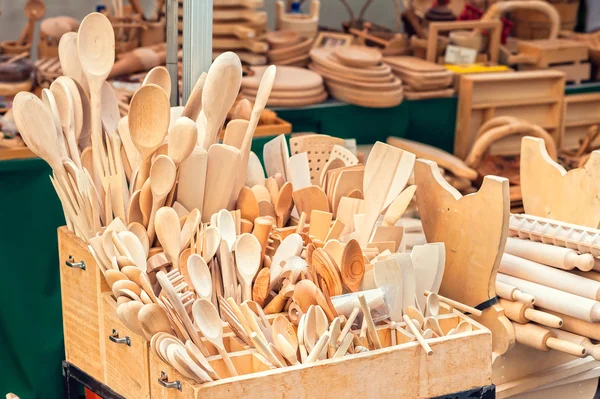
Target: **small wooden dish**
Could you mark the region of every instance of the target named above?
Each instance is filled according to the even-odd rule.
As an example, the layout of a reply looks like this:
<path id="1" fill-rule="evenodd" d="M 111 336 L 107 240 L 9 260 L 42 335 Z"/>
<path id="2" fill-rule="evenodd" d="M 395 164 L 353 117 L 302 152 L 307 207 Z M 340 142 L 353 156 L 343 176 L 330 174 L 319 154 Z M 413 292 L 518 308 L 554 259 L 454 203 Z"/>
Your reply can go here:
<path id="1" fill-rule="evenodd" d="M 302 37 L 298 32 L 290 30 L 280 30 L 276 31 L 272 31 L 267 33 L 265 37 L 272 49 L 288 48 L 302 41 Z"/>
<path id="2" fill-rule="evenodd" d="M 274 49 L 267 52 L 267 55 L 271 61 L 271 62 L 275 62 L 288 59 L 294 57 L 308 53 L 312 45 L 314 39 L 308 38 L 300 42 L 293 45 L 289 47 L 281 48 Z"/>
<path id="3" fill-rule="evenodd" d="M 376 49 L 365 46 L 351 45 L 353 46 L 336 47 L 333 53 L 342 64 L 351 67 L 357 67 L 359 68 L 379 65 L 383 57 L 382 56 L 381 52 Z"/>

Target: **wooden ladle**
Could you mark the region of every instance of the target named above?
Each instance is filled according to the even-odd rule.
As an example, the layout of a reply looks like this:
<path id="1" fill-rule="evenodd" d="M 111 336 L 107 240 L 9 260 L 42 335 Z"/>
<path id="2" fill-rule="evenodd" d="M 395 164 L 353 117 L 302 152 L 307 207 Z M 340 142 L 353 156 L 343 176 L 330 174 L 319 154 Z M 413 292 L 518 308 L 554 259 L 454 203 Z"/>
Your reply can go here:
<path id="1" fill-rule="evenodd" d="M 46 12 L 46 8 L 43 2 L 39 0 L 28 0 L 24 7 L 24 13 L 28 20 L 27 24 L 21 33 L 17 42 L 19 44 L 23 45 L 33 40 L 33 36 L 35 27 L 35 22 L 43 18 Z"/>
<path id="2" fill-rule="evenodd" d="M 138 150 L 140 154 L 140 161 L 138 174 L 135 189 L 140 189 L 148 177 L 149 173 L 151 157 L 154 153 L 163 143 L 168 131 L 170 119 L 170 113 L 169 100 L 163 89 L 158 86 L 153 84 L 149 84 L 138 89 L 131 100 L 128 122 L 131 139 Z"/>
<path id="3" fill-rule="evenodd" d="M 217 349 L 224 361 L 231 376 L 237 376 L 238 374 L 229 356 L 224 347 L 223 338 L 222 321 L 215 307 L 210 301 L 203 299 L 198 299 L 193 304 L 192 309 L 194 320 L 196 324 L 206 339 L 210 341 Z"/>
<path id="4" fill-rule="evenodd" d="M 235 257 L 237 268 L 237 276 L 242 285 L 242 301 L 252 300 L 252 282 L 260 266 L 261 260 L 261 253 L 262 249 L 260 243 L 256 237 L 248 232 L 239 236 L 236 246 Z"/>

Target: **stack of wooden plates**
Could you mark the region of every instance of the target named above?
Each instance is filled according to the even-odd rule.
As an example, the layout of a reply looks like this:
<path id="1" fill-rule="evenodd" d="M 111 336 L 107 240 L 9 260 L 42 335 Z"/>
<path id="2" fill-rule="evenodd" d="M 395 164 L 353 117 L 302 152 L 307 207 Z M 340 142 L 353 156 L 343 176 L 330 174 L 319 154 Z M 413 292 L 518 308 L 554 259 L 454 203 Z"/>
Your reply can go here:
<path id="1" fill-rule="evenodd" d="M 311 105 L 323 102 L 327 97 L 322 77 L 319 74 L 303 68 L 287 66 L 278 66 L 276 76 L 271 93 L 268 100 L 267 105 L 272 106 L 295 107 Z M 247 76 L 242 79 L 242 88 L 241 93 L 244 98 L 254 101 L 263 75 L 267 67 L 265 66 L 251 67 L 254 74 L 253 76 Z"/>
<path id="2" fill-rule="evenodd" d="M 242 62 L 251 65 L 265 65 L 267 61 L 266 54 L 269 48 L 268 43 L 258 38 L 266 31 L 267 17 L 266 11 L 258 10 L 264 6 L 264 0 L 213 0 L 213 58 L 225 51 L 233 51 L 239 56 Z"/>
<path id="3" fill-rule="evenodd" d="M 266 39 L 270 46 L 270 49 L 267 54 L 269 59 L 269 63 L 277 65 L 285 65 L 301 67 L 306 67 L 310 60 L 309 52 L 313 42 L 313 38 L 304 38 L 298 32 L 290 30 L 280 30 L 271 32 L 266 35 Z"/>
<path id="4" fill-rule="evenodd" d="M 392 68 L 394 74 L 400 78 L 404 84 L 405 98 L 412 100 L 435 98 L 450 97 L 454 95 L 454 89 L 451 87 L 454 79 L 454 74 L 443 66 L 416 57 L 408 56 L 394 56 L 392 57 L 386 57 L 382 60 Z"/>
<path id="5" fill-rule="evenodd" d="M 403 99 L 403 93 L 402 82 L 392 72 L 390 67 L 382 62 L 382 56 L 378 50 L 364 46 L 347 46 L 343 47 L 322 47 L 312 49 L 310 53 L 311 61 L 309 68 L 322 76 L 331 95 L 342 101 L 366 107 L 383 108 L 392 107 L 400 104 Z"/>

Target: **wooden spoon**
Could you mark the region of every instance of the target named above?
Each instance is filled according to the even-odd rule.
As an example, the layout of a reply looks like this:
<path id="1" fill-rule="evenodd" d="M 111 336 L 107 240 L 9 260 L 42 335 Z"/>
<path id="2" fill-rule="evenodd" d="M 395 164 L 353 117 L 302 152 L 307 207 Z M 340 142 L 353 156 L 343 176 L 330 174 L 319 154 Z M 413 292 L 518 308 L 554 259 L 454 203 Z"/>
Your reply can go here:
<path id="1" fill-rule="evenodd" d="M 238 374 L 229 356 L 224 347 L 222 333 L 223 335 L 222 322 L 216 309 L 210 301 L 203 299 L 199 299 L 194 302 L 192 309 L 195 323 L 198 327 L 206 339 L 208 340 L 216 347 L 223 359 L 231 376 L 237 376 Z"/>
<path id="2" fill-rule="evenodd" d="M 180 117 L 169 130 L 168 144 L 168 156 L 172 159 L 176 166 L 178 166 L 186 159 L 190 156 L 195 147 L 197 138 L 197 130 L 195 122 L 186 117 Z"/>
<path id="3" fill-rule="evenodd" d="M 53 94 L 49 89 L 42 89 L 42 100 L 44 104 L 47 108 L 51 115 L 54 123 L 55 133 L 55 138 L 58 149 L 61 156 L 68 158 L 69 156 L 66 142 L 65 137 L 63 133 L 57 104 Z"/>
<path id="4" fill-rule="evenodd" d="M 217 219 L 217 224 L 221 235 L 221 239 L 226 241 L 229 246 L 229 249 L 233 251 L 236 240 L 236 229 L 235 222 L 230 212 L 225 209 L 223 209 L 218 212 Z"/>
<path id="5" fill-rule="evenodd" d="M 28 22 L 25 27 L 21 33 L 17 42 L 18 44 L 23 45 L 33 40 L 33 35 L 35 27 L 35 22 L 43 18 L 46 12 L 46 8 L 43 2 L 39 0 L 28 0 L 24 7 L 24 13 L 28 20 Z"/>
<path id="6" fill-rule="evenodd" d="M 51 114 L 38 97 L 31 93 L 25 92 L 20 92 L 15 97 L 13 103 L 13 112 L 16 124 L 19 131 L 29 149 L 49 164 L 59 181 L 67 181 L 67 177 L 62 162 L 58 146 L 54 122 Z"/>
<path id="7" fill-rule="evenodd" d="M 282 227 L 286 225 L 290 216 L 291 211 L 293 207 L 293 188 L 291 182 L 286 182 L 280 189 L 275 202 L 275 211 L 277 218 L 277 227 Z"/>
<path id="8" fill-rule="evenodd" d="M 58 49 L 59 60 L 60 62 L 63 75 L 71 78 L 81 85 L 85 92 L 89 91 L 87 80 L 78 57 L 72 56 L 77 53 L 77 39 L 78 35 L 77 32 L 66 32 L 60 39 Z"/>
<path id="9" fill-rule="evenodd" d="M 202 98 L 203 88 L 205 84 L 207 73 L 203 72 L 200 76 L 196 82 L 193 89 L 183 110 L 182 115 L 189 118 L 194 121 L 198 119 L 200 112 L 202 109 Z"/>
<path id="10" fill-rule="evenodd" d="M 123 280 L 129 280 L 127 276 L 122 272 L 117 270 L 109 269 L 104 273 L 106 280 L 107 284 L 112 288 L 113 284 L 118 281 Z"/>
<path id="11" fill-rule="evenodd" d="M 146 229 L 139 223 L 135 222 L 131 222 L 127 227 L 127 229 L 137 236 L 142 245 L 147 257 L 149 250 L 149 240 Z"/>
<path id="12" fill-rule="evenodd" d="M 68 86 L 65 85 L 62 79 L 57 79 L 51 84 L 50 89 L 53 95 L 56 104 L 62 132 L 67 143 L 70 157 L 80 169 L 81 167 L 81 161 L 75 133 L 74 105 L 74 101 Z"/>
<path id="13" fill-rule="evenodd" d="M 203 258 L 207 263 L 210 262 L 215 255 L 220 245 L 221 241 L 221 233 L 217 227 L 211 226 L 206 229 L 204 233 L 204 244 L 203 248 L 202 253 Z"/>
<path id="14" fill-rule="evenodd" d="M 206 150 L 216 142 L 219 132 L 225 120 L 227 113 L 233 104 L 239 92 L 242 76 L 242 66 L 239 58 L 234 52 L 225 52 L 218 56 L 213 62 L 208 72 L 202 93 L 202 109 L 207 119 L 207 129 L 203 145 Z"/>
<path id="15" fill-rule="evenodd" d="M 259 271 L 254 282 L 252 289 L 252 299 L 261 306 L 263 306 L 269 294 L 270 280 L 270 272 L 269 268 L 265 267 Z"/>
<path id="16" fill-rule="evenodd" d="M 131 256 L 131 258 L 138 269 L 145 272 L 146 270 L 146 264 L 147 254 L 144 247 L 137 236 L 133 233 L 129 231 L 126 231 L 118 233 L 118 237 L 123 245 Z"/>
<path id="17" fill-rule="evenodd" d="M 384 215 L 383 226 L 394 226 L 395 224 L 401 217 L 410 203 L 416 191 L 417 185 L 411 185 L 402 191 L 390 205 Z"/>
<path id="18" fill-rule="evenodd" d="M 148 234 L 150 242 L 153 243 L 155 230 L 154 221 L 156 212 L 164 203 L 165 199 L 171 190 L 175 182 L 176 176 L 176 167 L 174 162 L 167 156 L 163 155 L 159 155 L 152 165 L 150 173 L 150 183 L 152 194 L 152 206 L 148 226 Z M 180 239 L 179 235 L 177 238 Z"/>
<path id="19" fill-rule="evenodd" d="M 171 84 L 172 84 L 168 70 L 163 66 L 157 66 L 150 70 L 145 77 L 142 85 L 154 84 L 162 88 L 165 92 L 168 98 L 170 97 L 171 91 Z"/>
<path id="20" fill-rule="evenodd" d="M 139 317 L 139 313 L 145 305 L 141 302 L 137 301 L 132 301 L 119 305 L 117 311 L 117 316 L 121 315 L 120 320 L 131 330 L 135 333 L 141 336 L 145 336 Z"/>
<path id="21" fill-rule="evenodd" d="M 195 291 L 201 299 L 205 299 L 210 300 L 212 293 L 212 281 L 210 271 L 204 259 L 199 254 L 192 254 L 188 259 L 187 264 L 187 268 L 190 280 Z"/>
<path id="22" fill-rule="evenodd" d="M 168 258 L 173 263 L 173 268 L 179 268 L 180 250 L 180 233 L 181 235 L 179 219 L 175 210 L 169 207 L 161 207 L 156 213 L 156 234 Z"/>
<path id="23" fill-rule="evenodd" d="M 436 293 L 432 292 L 427 296 L 426 305 L 427 303 L 426 310 L 426 315 L 429 316 L 436 317 L 439 315 L 440 303 L 438 295 Z"/>
<path id="24" fill-rule="evenodd" d="M 206 358 L 198 348 L 192 341 L 188 340 L 185 344 L 186 349 L 191 358 L 201 366 L 208 374 L 213 380 L 219 380 L 220 376 L 215 372 Z"/>
<path id="25" fill-rule="evenodd" d="M 145 305 L 139 310 L 138 317 L 144 332 L 144 336 L 149 340 L 154 335 L 160 332 L 172 333 L 170 321 L 166 313 L 161 306 L 155 303 Z"/>
<path id="26" fill-rule="evenodd" d="M 242 285 L 242 301 L 252 300 L 252 282 L 260 266 L 261 260 L 261 246 L 259 241 L 253 234 L 246 233 L 239 236 L 236 246 L 235 257 L 237 268 L 237 273 L 238 279 Z"/>
<path id="27" fill-rule="evenodd" d="M 261 115 L 264 110 L 272 89 L 276 73 L 276 67 L 271 64 L 265 71 L 261 80 L 260 84 L 254 104 L 249 122 L 240 151 L 241 157 L 240 169 L 233 188 L 233 195 L 237 197 L 237 195 L 245 183 L 252 141 L 253 137 Z"/>
<path id="28" fill-rule="evenodd" d="M 107 17 L 99 13 L 90 13 L 81 23 L 78 31 L 77 46 L 80 63 L 88 82 L 91 106 L 91 127 L 92 147 L 97 148 L 102 142 L 102 123 L 101 118 L 102 86 L 112 69 L 115 58 L 115 42 L 114 31 L 111 23 Z M 100 160 L 100 151 L 93 149 L 93 155 L 96 165 Z M 94 170 L 95 175 L 98 176 L 99 171 Z"/>
<path id="29" fill-rule="evenodd" d="M 130 135 L 133 142 L 140 154 L 140 164 L 135 189 L 140 189 L 148 177 L 151 158 L 154 153 L 163 143 L 169 127 L 170 115 L 169 99 L 163 89 L 153 84 L 149 84 L 138 89 L 131 100 L 128 122 Z"/>

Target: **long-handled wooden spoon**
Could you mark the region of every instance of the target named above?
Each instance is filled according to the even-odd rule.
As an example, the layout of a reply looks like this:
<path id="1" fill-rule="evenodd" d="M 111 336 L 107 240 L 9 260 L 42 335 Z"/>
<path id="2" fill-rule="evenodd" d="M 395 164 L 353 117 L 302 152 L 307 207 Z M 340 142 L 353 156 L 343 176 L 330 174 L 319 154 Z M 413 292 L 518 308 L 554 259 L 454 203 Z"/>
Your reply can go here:
<path id="1" fill-rule="evenodd" d="M 140 189 L 148 177 L 151 158 L 154 153 L 163 143 L 169 127 L 170 115 L 169 99 L 163 89 L 155 85 L 151 84 L 142 87 L 135 93 L 131 101 L 128 121 L 131 138 L 140 153 L 140 161 L 138 175 L 136 181 L 135 189 Z"/>
<path id="2" fill-rule="evenodd" d="M 195 291 L 201 299 L 205 299 L 210 300 L 212 293 L 212 281 L 210 271 L 204 259 L 199 254 L 192 254 L 188 259 L 187 264 L 187 268 L 192 285 Z"/>
<path id="3" fill-rule="evenodd" d="M 198 327 L 206 339 L 208 340 L 216 347 L 223 359 L 231 376 L 237 376 L 238 374 L 227 352 L 224 347 L 223 338 L 222 321 L 215 307 L 210 301 L 203 299 L 199 299 L 194 302 L 192 309 L 195 323 Z"/>
<path id="4" fill-rule="evenodd" d="M 242 76 L 242 68 L 240 59 L 234 52 L 225 52 L 216 58 L 210 68 L 204 84 L 202 95 L 202 109 L 207 119 L 207 129 L 204 141 L 203 147 L 208 150 L 210 146 L 216 142 L 218 134 L 225 120 L 227 113 L 233 104 L 239 92 Z"/>
<path id="5" fill-rule="evenodd" d="M 186 117 L 179 117 L 169 130 L 168 143 L 168 156 L 172 159 L 176 166 L 178 166 L 190 156 L 196 145 L 197 137 L 197 128 L 195 122 Z"/>
<path id="6" fill-rule="evenodd" d="M 172 263 L 174 268 L 179 268 L 180 250 L 180 227 L 179 218 L 173 208 L 167 207 L 161 207 L 156 213 L 156 218 L 155 223 L 157 236 L 168 258 Z"/>
<path id="7" fill-rule="evenodd" d="M 150 182 L 152 194 L 152 209 L 150 215 L 148 227 L 148 235 L 151 244 L 153 242 L 155 234 L 154 218 L 157 211 L 164 203 L 165 198 L 171 190 L 175 182 L 176 176 L 176 167 L 173 161 L 168 156 L 160 155 L 155 159 L 150 172 Z"/>
<path id="8" fill-rule="evenodd" d="M 71 78 L 81 85 L 84 90 L 88 93 L 88 85 L 87 80 L 78 57 L 72 56 L 77 53 L 77 38 L 78 34 L 75 32 L 67 32 L 61 36 L 59 43 L 58 50 L 59 59 L 63 75 Z"/>
<path id="9" fill-rule="evenodd" d="M 91 130 L 94 164 L 100 163 L 100 151 L 96 150 L 102 143 L 101 100 L 102 85 L 112 70 L 115 58 L 115 42 L 114 31 L 111 23 L 107 17 L 99 13 L 92 13 L 85 17 L 80 25 L 78 33 L 77 44 L 79 59 L 87 80 L 89 88 L 91 107 Z M 94 170 L 94 174 L 99 176 L 100 171 Z"/>
<path id="10" fill-rule="evenodd" d="M 145 77 L 142 85 L 154 84 L 160 87 L 164 90 L 168 97 L 170 97 L 171 89 L 171 84 L 172 84 L 168 70 L 163 66 L 157 66 L 150 70 Z"/>

